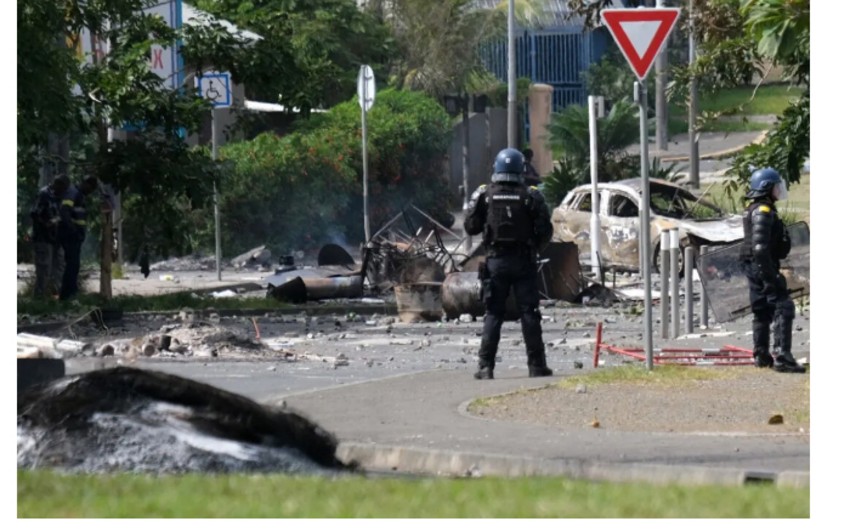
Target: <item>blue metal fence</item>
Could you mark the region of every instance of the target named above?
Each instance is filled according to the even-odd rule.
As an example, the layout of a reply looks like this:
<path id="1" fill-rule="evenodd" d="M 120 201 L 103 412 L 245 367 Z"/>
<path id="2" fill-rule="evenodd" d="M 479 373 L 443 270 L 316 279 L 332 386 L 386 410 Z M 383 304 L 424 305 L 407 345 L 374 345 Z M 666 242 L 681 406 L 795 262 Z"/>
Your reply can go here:
<path id="1" fill-rule="evenodd" d="M 553 112 L 557 112 L 567 106 L 576 104 L 586 105 L 587 91 L 581 75 L 592 64 L 599 61 L 608 45 L 609 40 L 606 29 L 602 28 L 583 33 L 581 25 L 535 30 L 518 30 L 516 41 L 517 77 L 527 77 L 534 83 L 543 83 L 553 86 Z M 498 78 L 507 83 L 507 39 L 490 43 L 482 51 L 482 56 L 485 66 Z"/>

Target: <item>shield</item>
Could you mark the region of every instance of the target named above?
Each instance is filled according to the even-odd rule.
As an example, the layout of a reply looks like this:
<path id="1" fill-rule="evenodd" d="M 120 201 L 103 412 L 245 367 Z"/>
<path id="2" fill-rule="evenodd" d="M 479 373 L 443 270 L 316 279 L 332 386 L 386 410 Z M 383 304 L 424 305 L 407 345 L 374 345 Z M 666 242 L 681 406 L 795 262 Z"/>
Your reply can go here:
<path id="1" fill-rule="evenodd" d="M 696 265 L 706 297 L 718 323 L 726 322 L 751 314 L 748 281 L 739 264 L 739 258 L 742 242 L 707 252 L 696 259 Z M 809 226 L 804 222 L 798 222 L 787 227 L 791 243 L 791 249 L 788 256 L 780 262 L 780 271 L 786 278 L 791 298 L 798 298 L 809 294 L 810 282 L 810 253 Z"/>

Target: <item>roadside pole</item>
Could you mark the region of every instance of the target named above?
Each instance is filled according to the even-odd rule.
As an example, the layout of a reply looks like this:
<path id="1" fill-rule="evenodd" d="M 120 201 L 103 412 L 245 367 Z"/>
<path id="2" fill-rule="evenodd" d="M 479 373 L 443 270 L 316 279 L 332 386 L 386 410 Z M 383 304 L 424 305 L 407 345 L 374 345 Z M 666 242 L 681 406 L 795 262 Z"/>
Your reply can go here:
<path id="1" fill-rule="evenodd" d="M 369 243 L 371 236 L 369 220 L 368 193 L 368 160 L 367 121 L 366 116 L 368 111 L 373 105 L 375 98 L 375 81 L 372 69 L 367 65 L 361 65 L 358 81 L 358 100 L 361 107 L 362 147 L 363 179 L 363 204 L 365 245 Z"/>
<path id="2" fill-rule="evenodd" d="M 597 125 L 597 102 L 602 100 L 602 96 L 594 96 L 590 95 L 588 100 L 590 155 L 590 171 L 592 190 L 592 211 L 590 223 L 591 257 L 592 268 L 594 276 L 598 281 L 602 281 L 601 265 L 599 262 L 599 255 L 600 251 L 599 247 L 600 227 L 599 212 L 598 189 L 597 185 L 598 181 Z"/>
<path id="3" fill-rule="evenodd" d="M 689 84 L 688 122 L 689 144 L 689 182 L 693 190 L 698 190 L 700 186 L 699 153 L 698 135 L 696 129 L 696 118 L 698 111 L 698 100 L 697 81 L 696 77 L 691 77 Z M 693 9 L 693 0 L 689 0 L 689 66 L 693 66 L 696 61 L 696 40 L 694 32 Z"/>
<path id="4" fill-rule="evenodd" d="M 656 149 L 667 151 L 668 147 L 668 108 L 665 91 L 667 83 L 667 49 L 666 44 L 663 44 L 655 62 L 656 85 L 655 95 L 656 137 Z M 660 8 L 664 7 L 664 0 L 656 0 L 656 7 Z"/>
<path id="5" fill-rule="evenodd" d="M 508 68 L 508 89 L 507 112 L 507 147 L 512 148 L 518 148 L 517 137 L 517 125 L 516 64 L 515 33 L 515 0 L 508 0 L 508 38 L 507 42 Z"/>
<path id="6" fill-rule="evenodd" d="M 646 368 L 652 371 L 653 365 L 652 308 L 651 257 L 649 210 L 649 199 L 650 195 L 648 171 L 648 135 L 647 112 L 647 96 L 646 85 L 639 81 L 636 85 L 640 98 L 639 108 L 641 145 L 641 170 L 642 190 L 640 207 L 642 243 L 642 255 L 644 292 L 644 345 L 646 356 Z"/>
<path id="7" fill-rule="evenodd" d="M 214 180 L 213 185 L 213 192 L 215 236 L 215 255 L 217 280 L 222 281 L 221 270 L 221 245 L 220 222 L 219 199 L 217 189 L 217 184 Z M 211 157 L 214 162 L 217 160 L 217 130 L 215 116 L 215 106 L 210 110 L 211 116 Z"/>

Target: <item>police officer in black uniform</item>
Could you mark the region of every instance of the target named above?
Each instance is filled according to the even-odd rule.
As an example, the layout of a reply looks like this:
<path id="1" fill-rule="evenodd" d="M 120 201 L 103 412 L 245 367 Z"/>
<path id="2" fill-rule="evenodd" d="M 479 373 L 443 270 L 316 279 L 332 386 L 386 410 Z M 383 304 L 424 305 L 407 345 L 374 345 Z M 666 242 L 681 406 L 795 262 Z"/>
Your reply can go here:
<path id="1" fill-rule="evenodd" d="M 521 326 L 526 349 L 530 377 L 552 376 L 552 370 L 547 367 L 541 327 L 537 283 L 537 251 L 550 241 L 553 231 L 548 209 L 541 193 L 535 188 L 526 186 L 523 179 L 524 161 L 523 155 L 517 149 L 507 148 L 498 153 L 494 165 L 494 172 L 489 185 L 482 185 L 475 191 L 466 207 L 464 227 L 469 235 L 483 234 L 487 257 L 480 270 L 483 287 L 483 297 L 486 310 L 476 379 L 493 379 L 493 371 L 507 299 L 512 286 L 521 317 Z"/>
<path id="2" fill-rule="evenodd" d="M 746 197 L 753 200 L 747 207 L 744 217 L 744 238 L 740 258 L 743 270 L 749 281 L 750 299 L 753 315 L 754 364 L 758 367 L 770 367 L 779 372 L 805 373 L 805 368 L 799 365 L 791 354 L 791 345 L 795 306 L 789 296 L 786 281 L 779 269 L 779 262 L 789 254 L 791 246 L 789 236 L 775 208 L 775 201 L 788 198 L 784 182 L 777 171 L 771 168 L 764 168 L 756 171 L 751 176 L 750 189 Z M 771 356 L 770 347 L 771 322 L 774 324 L 774 346 L 777 351 Z"/>
<path id="3" fill-rule="evenodd" d="M 59 241 L 64 251 L 65 265 L 59 299 L 65 301 L 78 295 L 78 278 L 80 270 L 81 250 L 86 234 L 87 215 L 86 204 L 86 197 L 98 189 L 98 181 L 94 176 L 89 176 L 79 185 L 70 185 L 67 189 L 61 203 L 60 212 L 60 221 L 58 235 Z"/>

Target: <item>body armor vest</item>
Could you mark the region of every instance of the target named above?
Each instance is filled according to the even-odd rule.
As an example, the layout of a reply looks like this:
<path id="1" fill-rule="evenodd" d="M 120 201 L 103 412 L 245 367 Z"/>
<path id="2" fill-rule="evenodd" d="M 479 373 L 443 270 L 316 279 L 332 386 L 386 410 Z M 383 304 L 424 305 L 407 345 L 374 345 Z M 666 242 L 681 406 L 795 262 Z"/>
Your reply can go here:
<path id="1" fill-rule="evenodd" d="M 530 244 L 533 239 L 533 226 L 529 204 L 530 199 L 527 187 L 523 185 L 500 183 L 493 183 L 488 186 L 487 197 L 488 203 L 485 242 L 492 246 L 518 246 Z"/>

